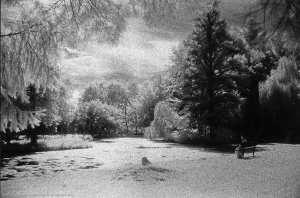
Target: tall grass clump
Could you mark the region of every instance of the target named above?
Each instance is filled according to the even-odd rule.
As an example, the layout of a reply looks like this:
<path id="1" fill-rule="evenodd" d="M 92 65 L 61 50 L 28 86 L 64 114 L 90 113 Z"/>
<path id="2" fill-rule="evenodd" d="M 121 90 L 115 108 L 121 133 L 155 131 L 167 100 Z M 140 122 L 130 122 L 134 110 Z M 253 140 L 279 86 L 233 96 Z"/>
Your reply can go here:
<path id="1" fill-rule="evenodd" d="M 67 135 L 60 135 L 52 137 L 45 139 L 41 138 L 38 142 L 37 149 L 39 151 L 48 151 L 63 150 L 78 149 L 82 149 L 91 148 L 92 146 L 90 142 L 88 141 L 91 140 L 90 134 L 89 136 L 77 135 L 73 135 L 69 134 Z"/>
<path id="2" fill-rule="evenodd" d="M 2 143 L 1 148 L 1 157 L 7 157 L 21 155 L 30 153 L 34 152 L 53 151 L 63 150 L 78 149 L 84 149 L 93 147 L 90 141 L 92 139 L 90 135 L 73 135 L 67 134 L 69 135 L 40 136 L 37 142 L 37 144 L 31 144 L 29 139 L 24 139 L 16 141 L 11 141 L 11 143 L 10 144 L 6 144 Z"/>

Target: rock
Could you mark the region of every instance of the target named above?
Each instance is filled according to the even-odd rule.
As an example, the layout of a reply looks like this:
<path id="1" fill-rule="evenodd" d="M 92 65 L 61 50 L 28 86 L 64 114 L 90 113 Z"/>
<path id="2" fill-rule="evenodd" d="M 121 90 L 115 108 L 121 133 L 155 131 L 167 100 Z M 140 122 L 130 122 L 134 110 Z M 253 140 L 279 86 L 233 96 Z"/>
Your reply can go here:
<path id="1" fill-rule="evenodd" d="M 146 166 L 147 165 L 151 164 L 151 162 L 145 157 L 143 157 L 142 160 L 142 165 Z"/>

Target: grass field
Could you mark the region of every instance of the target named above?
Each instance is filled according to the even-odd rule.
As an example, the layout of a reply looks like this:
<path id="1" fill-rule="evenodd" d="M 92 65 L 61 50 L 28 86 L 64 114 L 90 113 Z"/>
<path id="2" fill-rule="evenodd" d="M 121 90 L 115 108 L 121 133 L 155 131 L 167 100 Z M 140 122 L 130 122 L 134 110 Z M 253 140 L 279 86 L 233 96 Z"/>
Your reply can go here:
<path id="1" fill-rule="evenodd" d="M 299 180 L 300 176 L 300 145 L 282 144 L 258 144 L 254 157 L 248 151 L 243 159 L 238 159 L 234 152 L 234 147 L 228 150 L 211 148 L 204 148 L 200 146 L 187 146 L 159 141 L 151 141 L 140 138 L 111 138 L 92 142 L 93 148 L 86 149 L 44 152 L 7 159 L 5 166 L 1 168 L 1 197 L 79 197 L 91 198 L 98 197 L 131 197 L 138 198 L 173 197 L 232 198 L 299 198 L 300 188 Z M 144 156 L 153 164 L 143 166 L 140 162 Z"/>

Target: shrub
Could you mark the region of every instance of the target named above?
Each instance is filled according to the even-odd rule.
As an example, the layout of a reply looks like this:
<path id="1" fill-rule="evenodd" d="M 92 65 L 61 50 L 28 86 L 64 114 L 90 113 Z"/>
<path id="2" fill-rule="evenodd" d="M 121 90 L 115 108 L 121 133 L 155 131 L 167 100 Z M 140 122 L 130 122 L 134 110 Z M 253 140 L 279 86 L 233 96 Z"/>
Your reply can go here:
<path id="1" fill-rule="evenodd" d="M 157 104 L 154 111 L 154 119 L 151 123 L 150 129 L 148 129 L 148 133 L 150 133 L 149 137 L 153 139 L 154 138 L 166 138 L 173 131 L 178 130 L 182 130 L 186 125 L 186 120 L 184 117 L 180 117 L 169 105 L 167 102 L 163 101 Z"/>
<path id="2" fill-rule="evenodd" d="M 146 127 L 145 130 L 144 134 L 144 138 L 149 139 L 153 139 L 153 136 L 152 127 Z"/>

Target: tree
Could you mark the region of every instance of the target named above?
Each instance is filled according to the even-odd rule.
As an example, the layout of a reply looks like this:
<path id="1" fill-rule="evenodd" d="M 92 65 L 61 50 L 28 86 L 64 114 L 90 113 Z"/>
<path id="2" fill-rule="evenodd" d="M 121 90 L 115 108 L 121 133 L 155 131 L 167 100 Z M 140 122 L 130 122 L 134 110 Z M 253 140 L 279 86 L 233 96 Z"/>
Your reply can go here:
<path id="1" fill-rule="evenodd" d="M 98 100 L 94 100 L 90 102 L 81 103 L 79 109 L 78 108 L 77 126 L 77 130 L 86 133 L 86 132 L 92 135 L 93 137 L 97 135 L 99 136 L 108 135 L 113 132 L 117 129 L 117 123 L 116 125 L 115 115 L 117 111 L 113 106 L 107 105 Z"/>
<path id="2" fill-rule="evenodd" d="M 258 19 L 258 24 L 263 24 L 263 32 L 262 36 L 267 40 L 272 37 L 276 35 L 284 35 L 285 39 L 288 44 L 295 45 L 295 42 L 299 44 L 300 38 L 300 0 L 258 0 L 251 6 L 249 13 L 245 16 L 250 17 L 248 16 L 254 17 Z"/>
<path id="3" fill-rule="evenodd" d="M 55 106 L 58 118 L 59 118 L 60 122 L 56 124 L 58 124 L 57 128 L 57 132 L 62 133 L 69 133 L 70 131 L 70 124 L 71 122 L 74 118 L 74 107 L 69 101 L 71 97 L 72 89 L 69 87 L 70 85 L 68 80 L 65 81 L 61 82 L 60 85 L 59 89 L 57 91 L 57 96 L 55 101 Z"/>
<path id="4" fill-rule="evenodd" d="M 164 99 L 164 89 L 163 85 L 162 76 L 158 76 L 151 80 L 153 82 L 146 81 L 140 89 L 140 94 L 139 101 L 140 103 L 139 116 L 141 120 L 140 126 L 142 127 L 146 127 L 150 126 L 151 121 L 153 121 L 154 117 L 154 111 L 156 104 Z"/>
<path id="5" fill-rule="evenodd" d="M 107 104 L 118 107 L 118 108 L 122 109 L 124 115 L 123 117 L 127 134 L 129 131 L 128 110 L 129 106 L 131 105 L 131 101 L 130 99 L 128 90 L 124 87 L 119 84 L 113 84 L 113 83 L 107 86 L 106 100 Z"/>
<path id="6" fill-rule="evenodd" d="M 241 97 L 245 98 L 245 102 L 241 105 L 242 116 L 245 123 L 244 130 L 247 130 L 248 136 L 254 136 L 258 135 L 261 130 L 262 124 L 263 126 L 262 120 L 259 89 L 259 84 L 266 80 L 267 76 L 270 75 L 271 70 L 276 68 L 278 59 L 271 51 L 267 51 L 263 52 L 253 49 L 249 49 L 246 53 L 247 63 L 247 67 L 249 70 L 246 77 L 243 81 L 245 86 L 240 86 L 239 89 Z"/>
<path id="7" fill-rule="evenodd" d="M 180 100 L 182 100 L 182 88 L 184 80 L 184 73 L 187 68 L 187 61 L 185 56 L 187 52 L 187 48 L 182 44 L 181 43 L 178 47 L 173 49 L 173 56 L 171 57 L 172 61 L 172 65 L 168 68 L 166 75 L 165 85 L 166 89 L 166 94 L 170 103 L 175 103 L 179 110 L 181 110 L 180 105 Z"/>
<path id="8" fill-rule="evenodd" d="M 199 120 L 203 117 L 205 121 L 210 127 L 210 137 L 214 138 L 214 128 L 220 125 L 222 121 L 229 115 L 239 102 L 239 95 L 237 91 L 237 81 L 240 76 L 239 70 L 241 65 L 236 62 L 234 58 L 238 51 L 232 38 L 227 31 L 227 25 L 225 21 L 220 19 L 220 13 L 214 6 L 212 9 L 201 16 L 195 19 L 195 24 L 194 29 L 190 37 L 184 44 L 187 49 L 187 53 L 186 57 L 187 63 L 187 68 L 184 74 L 184 83 L 182 89 L 183 103 L 190 113 L 191 117 L 195 118 Z"/>
<path id="9" fill-rule="evenodd" d="M 266 134 L 275 139 L 281 139 L 285 138 L 288 142 L 292 140 L 294 136 L 299 138 L 300 132 L 300 126 L 299 122 L 300 118 L 300 77 L 298 71 L 299 67 L 293 59 L 285 57 L 282 57 L 279 61 L 277 69 L 271 70 L 271 75 L 267 78 L 265 82 L 261 82 L 259 86 L 260 98 L 265 117 L 264 116 Z"/>
<path id="10" fill-rule="evenodd" d="M 90 102 L 94 100 L 100 99 L 99 96 L 99 91 L 97 87 L 95 86 L 91 86 L 91 85 L 85 89 L 83 94 L 80 100 L 80 102 Z"/>
<path id="11" fill-rule="evenodd" d="M 26 88 L 31 84 L 35 84 L 37 90 L 53 89 L 56 84 L 58 76 L 58 69 L 61 45 L 76 46 L 79 41 L 89 38 L 100 41 L 110 41 L 115 42 L 124 28 L 124 18 L 120 10 L 120 6 L 109 0 L 73 0 L 69 1 L 61 0 L 43 4 L 38 1 L 31 1 L 15 0 L 17 1 L 6 0 L 1 3 L 1 108 L 1 131 L 5 131 L 9 123 L 11 123 L 9 128 L 14 131 L 26 129 L 28 121 L 33 126 L 39 124 L 38 118 L 42 112 L 23 109 L 13 102 L 13 99 L 20 98 L 22 103 L 28 102 L 28 97 L 26 93 Z"/>
<path id="12" fill-rule="evenodd" d="M 177 0 L 167 1 L 154 0 L 150 1 L 146 0 L 130 0 L 129 3 L 134 14 L 141 14 L 144 19 L 149 26 L 153 26 L 164 25 L 171 28 L 175 28 L 177 26 L 182 26 L 187 27 L 188 22 L 194 17 L 195 17 L 194 13 L 196 13 L 198 9 L 203 9 L 207 6 L 205 3 L 198 0 L 184 1 Z M 143 8 L 139 10 L 137 7 Z"/>
<path id="13" fill-rule="evenodd" d="M 179 128 L 183 128 L 184 126 L 182 122 L 180 122 L 181 120 L 177 113 L 171 108 L 167 102 L 163 101 L 162 101 L 158 103 L 157 102 L 154 112 L 154 118 L 151 124 L 152 131 L 151 137 L 156 137 L 165 138 L 170 132 L 178 129 Z"/>

